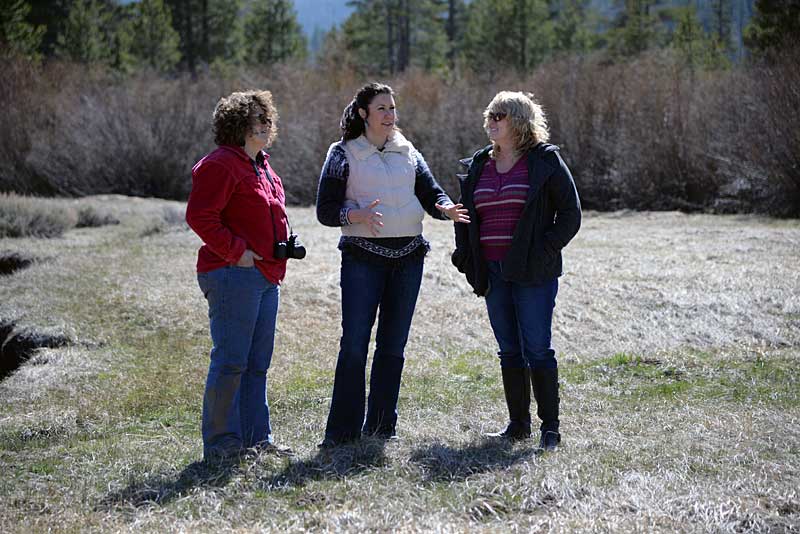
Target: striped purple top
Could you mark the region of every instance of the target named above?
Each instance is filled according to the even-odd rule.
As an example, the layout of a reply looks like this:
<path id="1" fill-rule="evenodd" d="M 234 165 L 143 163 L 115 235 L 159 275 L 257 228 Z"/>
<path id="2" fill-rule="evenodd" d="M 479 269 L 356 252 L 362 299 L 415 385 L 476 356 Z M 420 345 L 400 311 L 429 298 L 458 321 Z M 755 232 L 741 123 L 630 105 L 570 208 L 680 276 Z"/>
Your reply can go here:
<path id="1" fill-rule="evenodd" d="M 489 261 L 502 261 L 511 245 L 512 236 L 524 206 L 529 188 L 526 157 L 521 157 L 507 173 L 497 173 L 495 160 L 491 159 L 485 165 L 474 192 L 474 201 L 480 221 L 479 233 L 482 251 L 485 259 Z"/>

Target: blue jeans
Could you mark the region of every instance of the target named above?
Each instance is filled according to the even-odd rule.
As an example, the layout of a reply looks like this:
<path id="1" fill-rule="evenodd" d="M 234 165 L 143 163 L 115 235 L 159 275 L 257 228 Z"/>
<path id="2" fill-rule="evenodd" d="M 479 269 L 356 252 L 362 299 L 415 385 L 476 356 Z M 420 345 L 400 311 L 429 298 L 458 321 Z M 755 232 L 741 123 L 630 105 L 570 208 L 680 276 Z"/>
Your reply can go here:
<path id="1" fill-rule="evenodd" d="M 503 280 L 500 261 L 489 261 L 489 291 L 485 298 L 491 326 L 498 344 L 501 367 L 511 368 L 552 369 L 557 368 L 557 361 L 551 343 L 552 319 L 558 287 L 558 278 L 540 285 L 528 286 Z"/>
<path id="2" fill-rule="evenodd" d="M 345 249 L 342 253 L 341 277 L 342 301 L 342 335 L 335 376 L 331 406 L 324 435 L 337 443 L 359 438 L 363 429 L 365 433 L 393 434 L 397 419 L 397 404 L 404 361 L 404 351 L 422 278 L 423 259 L 395 266 L 376 265 L 356 258 Z M 365 372 L 371 332 L 379 308 L 376 348 L 372 363 L 366 421 L 364 417 L 365 389 Z"/>
<path id="3" fill-rule="evenodd" d="M 204 455 L 227 455 L 272 439 L 266 391 L 266 375 L 272 359 L 277 312 L 279 303 L 279 287 L 266 279 L 257 268 L 229 266 L 198 274 L 198 283 L 208 302 L 211 335 L 213 343 L 203 403 L 202 428 Z"/>

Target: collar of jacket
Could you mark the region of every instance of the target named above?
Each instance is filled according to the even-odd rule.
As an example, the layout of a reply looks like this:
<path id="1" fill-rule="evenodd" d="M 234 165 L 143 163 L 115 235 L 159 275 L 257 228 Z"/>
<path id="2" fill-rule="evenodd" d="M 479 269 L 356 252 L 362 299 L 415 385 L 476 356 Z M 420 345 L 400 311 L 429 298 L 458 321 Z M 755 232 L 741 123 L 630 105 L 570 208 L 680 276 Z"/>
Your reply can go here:
<path id="1" fill-rule="evenodd" d="M 413 147 L 409 141 L 399 132 L 396 131 L 387 141 L 382 151 L 378 150 L 376 146 L 367 140 L 363 134 L 357 138 L 346 142 L 349 150 L 359 160 L 364 160 L 374 154 L 388 153 L 388 152 L 408 155 Z"/>
<path id="2" fill-rule="evenodd" d="M 237 156 L 242 159 L 249 162 L 251 158 L 249 156 L 242 147 L 231 145 L 220 145 L 219 148 Z M 263 160 L 268 160 L 270 156 L 264 150 L 260 150 L 259 154 Z"/>
<path id="3" fill-rule="evenodd" d="M 470 167 L 474 160 L 479 162 L 488 157 L 493 146 L 490 144 L 476 151 L 472 156 L 458 160 L 460 161 L 458 162 L 466 168 Z M 548 152 L 558 151 L 559 150 L 558 146 L 546 143 L 540 143 L 527 153 L 529 161 Z"/>
<path id="4" fill-rule="evenodd" d="M 527 153 L 527 163 L 529 178 L 532 182 L 528 197 L 528 201 L 535 197 L 541 187 L 546 180 L 555 171 L 556 167 L 544 157 L 546 153 L 559 151 L 558 146 L 545 143 L 540 143 Z M 490 144 L 474 153 L 472 157 L 466 158 L 459 160 L 460 163 L 470 169 L 467 180 L 471 179 L 471 188 L 476 184 L 484 164 L 488 160 L 492 145 Z"/>

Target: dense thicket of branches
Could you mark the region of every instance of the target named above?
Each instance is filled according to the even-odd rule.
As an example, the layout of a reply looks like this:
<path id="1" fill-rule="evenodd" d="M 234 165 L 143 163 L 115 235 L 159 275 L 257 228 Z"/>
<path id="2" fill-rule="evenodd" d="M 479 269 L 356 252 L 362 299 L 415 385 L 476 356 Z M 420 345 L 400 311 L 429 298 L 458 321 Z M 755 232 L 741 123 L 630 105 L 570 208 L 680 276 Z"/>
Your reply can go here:
<path id="1" fill-rule="evenodd" d="M 765 212 L 780 215 L 800 216 L 800 53 L 789 50 L 743 68 L 702 72 L 689 67 L 676 52 L 662 51 L 642 55 L 632 62 L 611 65 L 587 55 L 544 63 L 527 77 L 510 72 L 489 81 L 472 75 L 453 78 L 413 69 L 384 79 L 397 89 L 400 124 L 409 138 L 421 149 L 440 181 L 453 192 L 458 159 L 487 143 L 480 113 L 498 89 L 530 90 L 538 94 L 548 114 L 554 137 L 575 173 L 585 207 L 599 209 L 635 208 Z M 0 88 L 0 150 L 0 190 L 49 195 L 78 195 L 107 192 L 184 199 L 190 190 L 190 166 L 213 146 L 210 125 L 210 114 L 218 97 L 245 86 L 272 89 L 282 118 L 278 140 L 271 150 L 275 167 L 285 180 L 289 202 L 306 204 L 314 201 L 319 170 L 329 144 L 339 138 L 338 121 L 342 109 L 365 79 L 361 74 L 335 66 L 314 69 L 295 65 L 241 71 L 228 77 L 206 75 L 165 78 L 152 73 L 120 79 L 107 71 L 56 61 L 38 67 L 24 60 L 4 60 Z"/>
<path id="2" fill-rule="evenodd" d="M 338 138 L 337 117 L 355 90 L 369 79 L 382 79 L 396 87 L 402 128 L 424 153 L 440 180 L 453 190 L 456 161 L 485 143 L 480 112 L 498 89 L 518 89 L 536 92 L 549 114 L 553 137 L 574 169 L 585 205 L 592 208 L 703 209 L 800 215 L 800 71 L 798 1 L 756 2 L 752 23 L 744 32 L 750 55 L 734 50 L 748 0 L 707 0 L 686 5 L 652 0 L 469 0 L 351 0 L 351 16 L 326 36 L 311 61 L 291 0 L 142 0 L 122 3 L 115 0 L 10 0 L 0 14 L 0 122 L 0 190 L 45 195 L 78 195 L 106 192 L 184 199 L 189 192 L 189 167 L 212 147 L 209 117 L 217 98 L 233 90 L 260 87 L 273 90 L 283 119 L 273 161 L 286 180 L 290 202 L 312 203 L 319 169 L 329 144 Z M 602 15 L 591 6 L 613 6 Z"/>

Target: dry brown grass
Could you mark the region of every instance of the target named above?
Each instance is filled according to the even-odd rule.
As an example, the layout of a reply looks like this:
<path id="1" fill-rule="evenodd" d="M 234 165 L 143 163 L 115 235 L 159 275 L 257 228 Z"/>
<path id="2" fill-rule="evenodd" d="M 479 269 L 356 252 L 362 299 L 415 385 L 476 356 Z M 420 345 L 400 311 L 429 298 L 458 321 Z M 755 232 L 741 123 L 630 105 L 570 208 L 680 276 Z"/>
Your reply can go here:
<path id="1" fill-rule="evenodd" d="M 121 225 L 71 230 L 59 239 L 2 239 L 0 248 L 44 259 L 0 283 L 0 316 L 30 327 L 67 333 L 77 345 L 43 351 L 0 386 L 0 528 L 3 532 L 60 531 L 189 531 L 212 532 L 292 531 L 595 532 L 788 532 L 800 530 L 800 351 L 800 274 L 796 268 L 800 231 L 798 221 L 669 213 L 587 213 L 583 229 L 567 250 L 556 315 L 555 340 L 563 374 L 563 450 L 536 457 L 532 441 L 511 446 L 484 440 L 480 433 L 498 427 L 505 418 L 494 343 L 481 299 L 474 297 L 449 261 L 452 226 L 427 220 L 425 234 L 432 243 L 409 345 L 401 400 L 400 441 L 384 444 L 371 440 L 324 455 L 316 450 L 327 412 L 339 333 L 338 232 L 315 223 L 312 209 L 293 209 L 290 216 L 309 251 L 307 260 L 292 262 L 282 293 L 276 351 L 269 377 L 276 438 L 298 450 L 294 460 L 258 456 L 224 471 L 200 466 L 199 409 L 209 345 L 205 305 L 192 274 L 198 239 L 175 219 L 183 204 L 105 197 L 92 200 L 117 215 Z"/>

